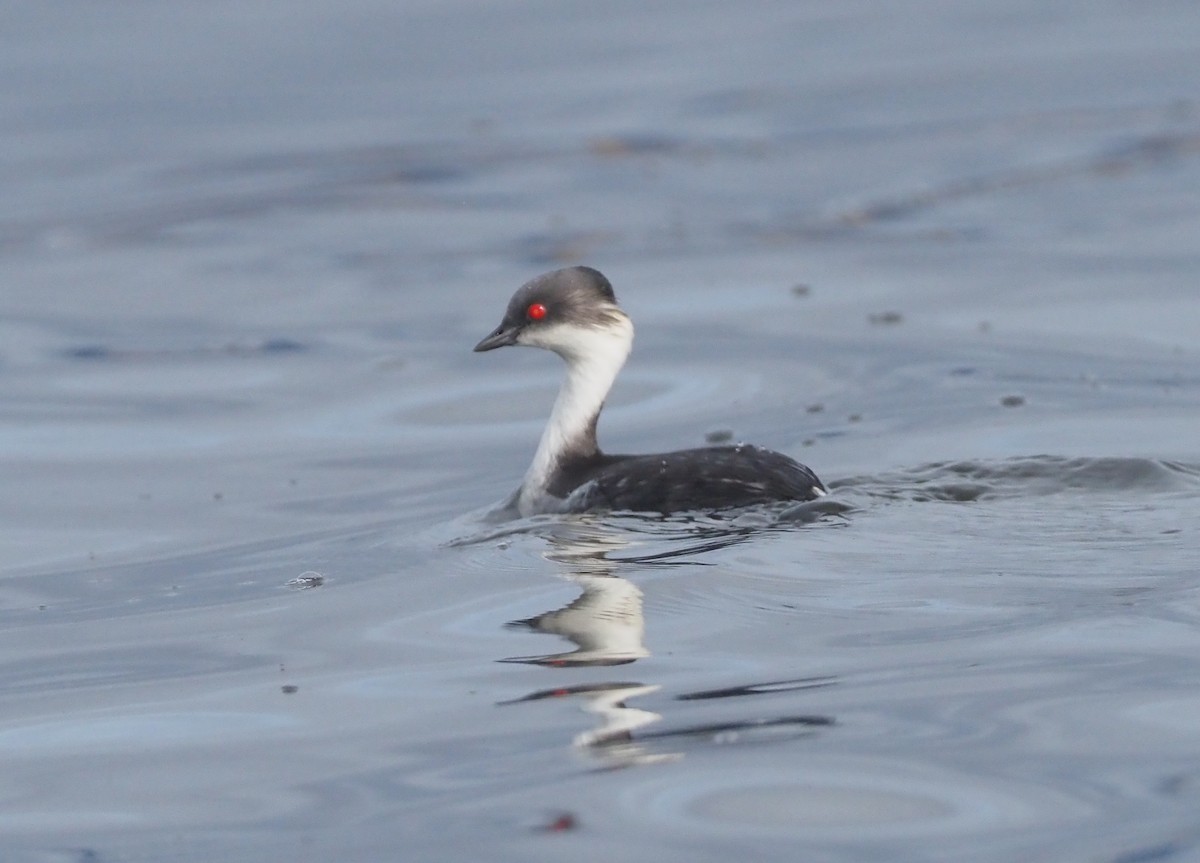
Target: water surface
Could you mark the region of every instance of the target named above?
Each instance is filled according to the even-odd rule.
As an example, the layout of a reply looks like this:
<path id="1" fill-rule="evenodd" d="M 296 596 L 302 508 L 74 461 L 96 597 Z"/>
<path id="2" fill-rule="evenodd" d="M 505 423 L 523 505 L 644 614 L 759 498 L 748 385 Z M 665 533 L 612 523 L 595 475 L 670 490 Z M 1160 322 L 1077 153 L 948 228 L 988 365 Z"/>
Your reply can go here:
<path id="1" fill-rule="evenodd" d="M 932 0 L 892 11 L 861 4 L 505 4 L 464 2 L 306 8 L 259 2 L 221 10 L 66 2 L 6 13 L 0 219 L 0 848 L 6 861 L 477 859 L 730 860 L 1183 860 L 1197 857 L 1200 784 L 1199 300 L 1199 15 L 1188 4 L 1000 3 L 977 9 Z M 653 520 L 626 514 L 494 523 L 485 514 L 519 482 L 558 382 L 558 360 L 533 350 L 470 354 L 521 281 L 575 261 L 602 268 L 639 326 L 635 353 L 605 412 L 601 440 L 613 451 L 652 451 L 730 437 L 777 448 L 813 466 L 834 492 L 822 504 Z"/>

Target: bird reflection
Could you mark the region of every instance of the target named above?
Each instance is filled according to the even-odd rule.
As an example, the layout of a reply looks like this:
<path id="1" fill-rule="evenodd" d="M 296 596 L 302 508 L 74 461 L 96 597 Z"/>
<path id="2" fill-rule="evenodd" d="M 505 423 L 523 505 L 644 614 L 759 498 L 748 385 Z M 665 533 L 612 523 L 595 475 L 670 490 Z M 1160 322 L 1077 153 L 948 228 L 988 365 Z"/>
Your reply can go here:
<path id="1" fill-rule="evenodd" d="M 557 654 L 508 658 L 502 661 L 562 667 L 626 665 L 650 654 L 643 643 L 644 625 L 641 589 L 626 579 L 610 574 L 575 573 L 564 576 L 581 587 L 582 593 L 566 606 L 530 618 L 509 622 L 510 627 L 523 628 L 564 637 L 576 646 L 575 650 Z"/>
<path id="2" fill-rule="evenodd" d="M 542 690 L 511 701 L 500 702 L 504 705 L 572 697 L 582 698 L 582 710 L 598 717 L 598 726 L 576 735 L 572 743 L 575 748 L 597 760 L 602 768 L 616 768 L 672 761 L 682 757 L 682 753 L 674 752 L 652 751 L 635 736 L 634 732 L 662 720 L 661 714 L 625 704 L 627 700 L 656 692 L 662 687 L 632 682 L 610 682 Z"/>
<path id="3" fill-rule="evenodd" d="M 500 661 L 560 668 L 627 665 L 651 654 L 644 644 L 643 592 L 634 583 L 614 573 L 615 565 L 607 555 L 629 544 L 623 537 L 585 520 L 557 524 L 548 539 L 551 545 L 545 556 L 563 565 L 563 577 L 579 586 L 581 593 L 567 605 L 532 617 L 509 622 L 509 626 L 559 636 L 574 644 L 574 650 L 543 655 L 511 657 Z M 507 704 L 553 698 L 575 697 L 582 699 L 582 709 L 598 718 L 598 726 L 576 736 L 573 746 L 599 759 L 606 768 L 665 761 L 679 757 L 677 753 L 651 753 L 633 739 L 633 731 L 662 720 L 659 713 L 627 705 L 627 700 L 659 691 L 660 686 L 634 682 L 609 682 L 537 691 Z"/>
<path id="4" fill-rule="evenodd" d="M 598 523 L 582 519 L 556 524 L 546 537 L 551 543 L 545 557 L 564 565 L 563 577 L 579 586 L 582 593 L 567 605 L 526 619 L 511 621 L 508 626 L 561 636 L 576 645 L 573 651 L 537 656 L 513 657 L 501 661 L 559 667 L 604 666 L 627 664 L 650 655 L 644 644 L 643 593 L 635 584 L 615 574 L 615 565 L 609 558 L 611 552 L 629 545 L 626 539 Z"/>
<path id="5" fill-rule="evenodd" d="M 507 624 L 511 627 L 558 636 L 574 645 L 571 650 L 539 655 L 509 657 L 499 661 L 560 669 L 628 665 L 651 655 L 644 642 L 645 626 L 642 589 L 616 572 L 632 563 L 644 566 L 675 565 L 677 557 L 742 542 L 754 532 L 743 525 L 705 525 L 688 533 L 686 549 L 630 557 L 623 553 L 638 537 L 595 520 L 580 518 L 540 525 L 538 533 L 550 543 L 544 557 L 563 565 L 561 577 L 579 587 L 580 595 L 562 607 Z M 781 739 L 808 735 L 835 723 L 831 717 L 819 715 L 793 715 L 712 722 L 656 730 L 649 727 L 663 720 L 663 715 L 628 702 L 660 692 L 661 686 L 634 679 L 547 688 L 501 703 L 505 705 L 565 698 L 580 699 L 582 710 L 597 717 L 596 726 L 575 736 L 574 748 L 599 762 L 600 768 L 609 769 L 676 760 L 684 755 L 676 747 L 697 741 L 729 743 L 746 739 Z M 837 683 L 834 678 L 818 677 L 785 681 L 759 682 L 674 696 L 676 701 L 704 701 L 826 687 Z"/>

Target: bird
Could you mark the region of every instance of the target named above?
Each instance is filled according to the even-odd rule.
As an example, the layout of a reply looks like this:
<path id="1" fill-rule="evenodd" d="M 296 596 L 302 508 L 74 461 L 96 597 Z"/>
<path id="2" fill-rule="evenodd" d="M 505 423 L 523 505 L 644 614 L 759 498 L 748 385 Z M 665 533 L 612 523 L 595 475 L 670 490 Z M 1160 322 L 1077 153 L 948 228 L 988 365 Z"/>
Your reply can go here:
<path id="1" fill-rule="evenodd" d="M 530 466 L 510 502 L 521 517 L 540 514 L 621 511 L 668 514 L 691 511 L 714 511 L 778 501 L 808 501 L 826 495 L 826 488 L 812 470 L 780 452 L 748 444 L 703 447 L 653 454 L 607 454 L 598 447 L 597 425 L 604 403 L 632 348 L 634 329 L 631 319 L 619 306 L 611 283 L 600 271 L 587 266 L 572 266 L 539 275 L 521 286 L 511 297 L 500 325 L 473 348 L 478 353 L 509 346 L 530 346 L 552 351 L 564 359 L 567 371 Z"/>

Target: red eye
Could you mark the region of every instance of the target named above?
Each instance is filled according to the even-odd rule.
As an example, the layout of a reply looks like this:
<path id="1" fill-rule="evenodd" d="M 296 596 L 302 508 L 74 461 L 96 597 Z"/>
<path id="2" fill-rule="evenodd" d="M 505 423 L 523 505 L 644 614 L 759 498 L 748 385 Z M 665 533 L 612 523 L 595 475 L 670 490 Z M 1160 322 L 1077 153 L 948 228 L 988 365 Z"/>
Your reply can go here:
<path id="1" fill-rule="evenodd" d="M 542 303 L 532 303 L 527 310 L 527 315 L 530 320 L 535 321 L 539 321 L 545 318 L 547 314 L 547 309 Z"/>

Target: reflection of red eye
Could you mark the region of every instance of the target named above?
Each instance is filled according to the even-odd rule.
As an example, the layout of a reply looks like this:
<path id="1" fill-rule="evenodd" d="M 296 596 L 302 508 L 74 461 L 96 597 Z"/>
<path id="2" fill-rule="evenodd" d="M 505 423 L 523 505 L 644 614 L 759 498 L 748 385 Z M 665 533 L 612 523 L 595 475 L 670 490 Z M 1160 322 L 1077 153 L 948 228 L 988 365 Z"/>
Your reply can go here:
<path id="1" fill-rule="evenodd" d="M 545 318 L 547 314 L 547 309 L 542 303 L 532 303 L 527 310 L 527 315 L 530 320 L 539 321 Z"/>

